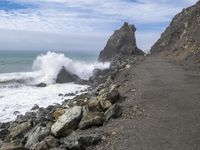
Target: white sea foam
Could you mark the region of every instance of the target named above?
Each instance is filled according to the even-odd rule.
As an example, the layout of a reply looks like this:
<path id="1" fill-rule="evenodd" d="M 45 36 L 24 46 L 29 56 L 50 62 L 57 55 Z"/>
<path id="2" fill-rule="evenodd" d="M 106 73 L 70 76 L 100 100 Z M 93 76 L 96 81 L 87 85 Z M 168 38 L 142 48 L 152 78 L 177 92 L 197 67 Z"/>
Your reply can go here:
<path id="1" fill-rule="evenodd" d="M 25 85 L 17 86 L 12 86 L 12 88 L 6 87 L 1 87 L 0 90 L 0 122 L 5 122 L 10 121 L 15 119 L 16 115 L 14 115 L 14 111 L 18 111 L 22 114 L 26 114 L 24 113 L 28 111 L 35 105 L 33 104 L 37 104 L 41 107 L 46 107 L 54 103 L 60 103 L 65 99 L 60 99 L 62 98 L 57 95 L 60 93 L 64 94 L 79 91 L 83 90 L 87 88 L 87 86 L 82 85 L 78 85 L 71 83 L 67 83 L 69 84 L 53 84 L 43 88 L 39 88 L 32 86 L 23 86 Z M 69 98 L 73 98 L 71 97 L 65 97 L 66 99 Z"/>
<path id="2" fill-rule="evenodd" d="M 78 61 L 71 60 L 71 59 L 67 57 L 66 58 L 64 54 L 60 53 L 51 52 L 47 52 L 45 55 L 41 55 L 37 57 L 33 63 L 33 72 L 12 73 L 0 74 L 0 82 L 12 82 L 14 81 L 32 84 L 37 84 L 42 82 L 48 84 L 54 84 L 57 76 L 59 72 L 63 66 L 70 72 L 77 75 L 81 78 L 84 79 L 88 79 L 92 74 L 92 72 L 95 68 L 104 69 L 108 68 L 110 64 L 108 63 L 96 63 L 98 62 L 93 63 L 89 63 Z"/>
<path id="3" fill-rule="evenodd" d="M 88 79 L 92 74 L 92 72 L 95 68 L 104 69 L 109 67 L 109 63 L 89 63 L 77 61 L 72 60 L 64 56 L 64 54 L 59 53 L 49 52 L 44 55 L 38 56 L 33 63 L 32 72 L 28 72 L 10 73 L 0 74 L 0 122 L 4 122 L 13 120 L 16 116 L 13 114 L 16 110 L 23 114 L 28 111 L 32 108 L 34 104 L 38 104 L 41 107 L 45 107 L 54 103 L 59 103 L 63 101 L 58 95 L 60 93 L 64 94 L 83 90 L 88 87 L 85 85 L 78 85 L 73 83 L 63 84 L 55 84 L 55 80 L 57 75 L 62 67 L 64 66 L 67 70 L 83 79 Z M 47 84 L 48 86 L 43 88 L 39 88 L 32 85 L 34 85 L 42 82 Z"/>

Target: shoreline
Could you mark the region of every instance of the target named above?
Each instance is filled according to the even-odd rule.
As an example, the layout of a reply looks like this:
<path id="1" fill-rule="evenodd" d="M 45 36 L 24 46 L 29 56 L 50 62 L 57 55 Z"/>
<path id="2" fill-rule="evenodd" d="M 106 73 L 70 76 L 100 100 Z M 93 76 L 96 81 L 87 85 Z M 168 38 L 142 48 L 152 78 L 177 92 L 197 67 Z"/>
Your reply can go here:
<path id="1" fill-rule="evenodd" d="M 24 115 L 18 115 L 16 119 L 17 120 L 5 123 L 0 123 L 1 133 L 4 133 L 0 138 L 4 147 L 8 145 L 13 146 L 12 142 L 16 142 L 16 139 L 21 139 L 20 141 L 24 139 L 32 130 L 43 128 L 47 131 L 45 138 L 50 137 L 57 141 L 58 139 L 66 137 L 66 135 L 55 134 L 52 130 L 52 126 L 58 122 L 59 118 L 72 109 L 78 106 L 81 108 L 81 113 L 80 118 L 76 122 L 73 127 L 67 135 L 70 137 L 69 135 L 77 136 L 77 133 L 82 135 L 84 137 L 80 137 L 84 140 L 89 140 L 89 146 L 96 144 L 104 139 L 105 139 L 105 135 L 99 134 L 100 135 L 93 134 L 86 136 L 85 134 L 84 136 L 81 134 L 88 131 L 84 129 L 94 130 L 98 127 L 103 125 L 112 118 L 120 117 L 122 112 L 120 105 L 118 104 L 121 99 L 123 99 L 117 89 L 119 85 L 114 85 L 113 81 L 116 75 L 121 71 L 127 68 L 136 63 L 138 57 L 134 56 L 130 57 L 116 57 L 112 63 L 109 69 L 103 70 L 98 70 L 94 77 L 89 79 L 90 85 L 87 92 L 74 97 L 72 100 L 66 100 L 62 102 L 62 104 L 51 105 L 46 108 L 40 108 L 35 112 L 28 112 Z M 38 146 L 42 141 L 40 143 L 36 142 L 36 143 L 29 145 L 25 145 L 26 148 L 34 149 L 32 146 L 35 144 Z M 17 144 L 13 143 L 19 147 L 23 147 L 21 142 Z M 90 141 L 90 139 L 97 138 L 98 140 L 94 142 Z M 81 147 L 87 147 L 87 144 L 80 144 Z M 84 115 L 91 118 L 84 120 Z M 31 136 L 26 140 L 30 142 Z"/>

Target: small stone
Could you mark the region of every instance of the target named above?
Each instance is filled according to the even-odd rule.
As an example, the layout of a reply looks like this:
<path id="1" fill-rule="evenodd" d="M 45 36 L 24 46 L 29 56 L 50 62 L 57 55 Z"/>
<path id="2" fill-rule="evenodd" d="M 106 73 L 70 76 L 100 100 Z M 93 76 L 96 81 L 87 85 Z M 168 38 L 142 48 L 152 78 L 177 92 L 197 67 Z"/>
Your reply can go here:
<path id="1" fill-rule="evenodd" d="M 116 135 L 117 133 L 113 131 L 112 134 L 112 135 Z"/>
<path id="2" fill-rule="evenodd" d="M 44 83 L 39 83 L 41 84 L 37 84 L 36 87 L 46 87 L 48 85 Z"/>
<path id="3" fill-rule="evenodd" d="M 131 89 L 131 92 L 135 92 L 137 90 L 135 89 Z"/>
<path id="4" fill-rule="evenodd" d="M 128 66 L 127 64 L 125 68 L 128 69 L 132 66 L 128 64 Z"/>

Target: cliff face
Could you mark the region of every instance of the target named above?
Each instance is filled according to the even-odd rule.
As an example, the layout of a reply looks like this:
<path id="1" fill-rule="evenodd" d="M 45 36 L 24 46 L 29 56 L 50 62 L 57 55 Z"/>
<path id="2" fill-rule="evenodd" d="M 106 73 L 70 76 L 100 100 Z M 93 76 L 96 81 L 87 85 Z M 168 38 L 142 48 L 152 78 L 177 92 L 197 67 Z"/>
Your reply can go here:
<path id="1" fill-rule="evenodd" d="M 120 29 L 115 31 L 114 33 L 110 38 L 107 43 L 105 48 L 100 53 L 99 58 L 98 60 L 103 62 L 107 61 L 111 61 L 113 57 L 120 54 L 125 55 L 130 55 L 134 54 L 139 55 L 143 55 L 144 53 L 144 52 L 137 48 L 135 34 L 136 29 L 134 25 L 128 25 L 128 23 L 124 23 L 124 24 Z"/>
<path id="2" fill-rule="evenodd" d="M 178 59 L 181 60 L 185 59 L 189 59 L 191 58 L 196 60 L 194 61 L 199 61 L 200 55 L 200 1 L 198 1 L 195 5 L 186 9 L 185 9 L 180 13 L 174 17 L 171 23 L 167 29 L 162 34 L 160 39 L 153 45 L 151 49 L 151 53 L 156 54 L 162 54 L 162 53 L 174 56 Z"/>

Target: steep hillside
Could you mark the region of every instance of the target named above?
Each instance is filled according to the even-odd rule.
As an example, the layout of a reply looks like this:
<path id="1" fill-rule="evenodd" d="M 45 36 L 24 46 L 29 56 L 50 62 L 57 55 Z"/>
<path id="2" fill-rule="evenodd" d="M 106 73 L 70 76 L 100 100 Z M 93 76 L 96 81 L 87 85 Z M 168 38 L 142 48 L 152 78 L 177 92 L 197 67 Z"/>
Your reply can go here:
<path id="1" fill-rule="evenodd" d="M 194 62 L 200 62 L 200 1 L 198 1 L 195 5 L 186 9 L 185 9 L 180 13 L 174 17 L 168 28 L 162 34 L 160 39 L 152 46 L 151 51 L 152 54 L 166 54 L 174 57 L 179 60 L 192 59 L 196 61 Z"/>

